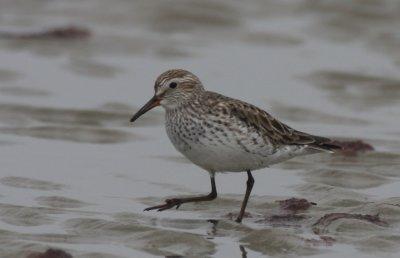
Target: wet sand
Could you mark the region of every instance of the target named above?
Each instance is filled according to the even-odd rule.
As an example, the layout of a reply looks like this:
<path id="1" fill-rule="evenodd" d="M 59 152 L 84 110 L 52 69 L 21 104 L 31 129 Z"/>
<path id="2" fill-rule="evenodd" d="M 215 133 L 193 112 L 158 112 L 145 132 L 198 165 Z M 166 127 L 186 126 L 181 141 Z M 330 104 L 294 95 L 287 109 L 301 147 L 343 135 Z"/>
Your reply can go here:
<path id="1" fill-rule="evenodd" d="M 150 1 L 104 0 L 66 1 L 7 1 L 0 2 L 0 147 L 0 257 L 36 257 L 50 248 L 63 250 L 74 257 L 227 257 L 294 256 L 333 257 L 396 257 L 400 249 L 400 119 L 400 81 L 399 6 L 396 1 L 266 1 L 254 0 L 246 3 L 225 1 Z M 245 174 L 220 174 L 216 179 L 219 196 L 214 202 L 182 205 L 180 209 L 161 212 L 143 212 L 143 208 L 160 203 L 167 197 L 209 192 L 208 176 L 175 151 L 163 130 L 163 110 L 153 110 L 131 127 L 129 117 L 152 95 L 155 77 L 164 70 L 177 67 L 191 70 L 200 77 L 207 89 L 257 104 L 296 129 L 340 139 L 359 139 L 373 146 L 373 150 L 355 153 L 321 154 L 299 158 L 253 173 L 256 181 L 243 225 L 232 220 L 238 212 L 245 188 Z M 66 30 L 59 29 L 72 27 L 86 30 L 84 37 Z"/>

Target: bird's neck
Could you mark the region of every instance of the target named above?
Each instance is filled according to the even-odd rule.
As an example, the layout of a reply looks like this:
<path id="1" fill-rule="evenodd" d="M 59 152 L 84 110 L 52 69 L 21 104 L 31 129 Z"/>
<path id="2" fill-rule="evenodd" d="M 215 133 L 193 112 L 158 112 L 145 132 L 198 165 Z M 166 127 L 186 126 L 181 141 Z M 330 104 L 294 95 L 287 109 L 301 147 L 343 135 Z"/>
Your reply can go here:
<path id="1" fill-rule="evenodd" d="M 167 112 L 174 112 L 188 108 L 189 106 L 192 107 L 192 106 L 201 105 L 201 100 L 203 96 L 205 91 L 203 90 L 195 90 L 197 91 L 193 92 L 189 95 L 184 98 L 181 98 L 179 102 L 164 107 Z"/>

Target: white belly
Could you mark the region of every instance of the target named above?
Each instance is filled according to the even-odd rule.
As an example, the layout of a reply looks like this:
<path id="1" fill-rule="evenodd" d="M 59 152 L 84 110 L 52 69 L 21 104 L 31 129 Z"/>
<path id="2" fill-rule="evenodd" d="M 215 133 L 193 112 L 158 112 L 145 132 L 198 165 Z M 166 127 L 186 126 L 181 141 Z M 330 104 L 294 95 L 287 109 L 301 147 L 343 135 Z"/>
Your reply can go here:
<path id="1" fill-rule="evenodd" d="M 253 170 L 265 167 L 269 165 L 265 158 L 255 156 L 255 155 L 238 150 L 232 149 L 225 146 L 220 145 L 216 146 L 192 145 L 191 149 L 181 153 L 184 155 L 195 164 L 209 171 L 218 172 L 240 172 L 248 170 Z"/>
<path id="2" fill-rule="evenodd" d="M 267 166 L 278 163 L 296 156 L 301 155 L 305 152 L 305 146 L 286 146 L 277 150 L 272 150 L 271 146 L 264 146 L 264 149 L 253 147 L 257 151 L 252 152 L 252 149 L 246 150 L 234 140 L 229 140 L 225 137 L 221 137 L 217 140 L 205 137 L 201 138 L 184 137 L 167 128 L 168 135 L 175 148 L 192 162 L 197 165 L 210 172 L 242 172 L 248 170 L 255 170 L 267 167 Z M 235 139 L 235 135 L 228 135 L 228 138 Z"/>
<path id="3" fill-rule="evenodd" d="M 267 156 L 263 156 L 249 153 L 239 150 L 235 150 L 221 146 L 192 146 L 191 149 L 181 153 L 187 157 L 191 161 L 195 164 L 209 171 L 218 172 L 241 172 L 249 170 L 255 170 L 267 167 L 274 164 L 287 160 L 296 156 L 306 154 L 305 147 L 293 146 L 288 146 L 280 149 L 276 152 Z"/>

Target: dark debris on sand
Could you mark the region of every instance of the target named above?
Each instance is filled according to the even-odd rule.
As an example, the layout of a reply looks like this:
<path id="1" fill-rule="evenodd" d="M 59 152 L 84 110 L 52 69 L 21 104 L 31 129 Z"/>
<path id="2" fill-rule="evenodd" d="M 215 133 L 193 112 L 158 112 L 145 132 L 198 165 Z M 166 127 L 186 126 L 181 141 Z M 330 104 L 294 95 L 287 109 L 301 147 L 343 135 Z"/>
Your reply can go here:
<path id="1" fill-rule="evenodd" d="M 315 234 L 319 234 L 323 233 L 328 226 L 334 221 L 340 219 L 353 219 L 366 221 L 374 224 L 380 226 L 388 226 L 387 222 L 380 219 L 378 214 L 376 215 L 351 214 L 349 213 L 329 213 L 320 218 L 317 222 L 312 225 L 312 229 Z"/>
<path id="2" fill-rule="evenodd" d="M 295 198 L 291 198 L 289 199 L 277 201 L 279 204 L 281 209 L 288 212 L 293 213 L 295 213 L 309 209 L 312 205 L 316 205 L 317 204 L 313 202 L 309 202 L 309 201 L 305 199 Z"/>
<path id="3" fill-rule="evenodd" d="M 276 214 L 267 216 L 261 220 L 255 221 L 261 223 L 269 223 L 275 226 L 281 226 L 300 227 L 300 222 L 307 218 L 307 216 L 302 214 L 297 214 L 297 213 L 305 211 L 309 209 L 312 205 L 316 205 L 316 203 L 307 201 L 309 200 L 298 198 L 289 198 L 291 199 L 282 200 L 278 201 L 280 210 L 281 210 L 281 214 Z"/>
<path id="4" fill-rule="evenodd" d="M 305 243 L 314 246 L 332 246 L 335 241 L 336 243 L 336 241 L 333 237 L 327 236 L 319 236 L 319 239 L 304 239 Z"/>
<path id="5" fill-rule="evenodd" d="M 58 27 L 46 29 L 40 31 L 26 32 L 20 32 L 0 31 L 0 39 L 5 39 L 26 40 L 51 40 L 49 39 L 58 40 L 66 40 L 85 39 L 90 37 L 92 33 L 89 29 L 83 27 L 75 26 L 65 26 L 61 27 Z"/>
<path id="6" fill-rule="evenodd" d="M 70 254 L 62 250 L 58 249 L 53 249 L 51 248 L 47 250 L 43 253 L 35 252 L 30 254 L 25 258 L 72 258 L 74 257 Z"/>

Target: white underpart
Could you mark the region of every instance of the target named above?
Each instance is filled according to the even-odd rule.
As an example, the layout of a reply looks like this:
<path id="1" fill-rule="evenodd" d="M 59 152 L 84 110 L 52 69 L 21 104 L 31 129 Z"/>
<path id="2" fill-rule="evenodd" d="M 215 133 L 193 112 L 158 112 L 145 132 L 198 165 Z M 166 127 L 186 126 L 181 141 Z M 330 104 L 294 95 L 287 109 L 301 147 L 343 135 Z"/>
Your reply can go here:
<path id="1" fill-rule="evenodd" d="M 235 132 L 227 129 L 222 132 L 205 127 L 201 125 L 201 121 L 197 121 L 198 130 L 203 130 L 205 137 L 198 137 L 198 141 L 189 139 L 190 137 L 182 137 L 182 134 L 176 133 L 177 125 L 167 118 L 166 129 L 168 135 L 175 148 L 192 162 L 210 172 L 242 172 L 248 170 L 255 170 L 267 167 L 270 165 L 278 163 L 300 155 L 309 154 L 314 151 L 306 147 L 309 146 L 289 145 L 283 146 L 275 149 L 269 144 L 265 144 L 264 139 L 258 134 L 252 131 L 247 127 L 239 127 L 240 132 Z M 258 144 L 253 143 L 254 138 L 257 140 Z"/>

